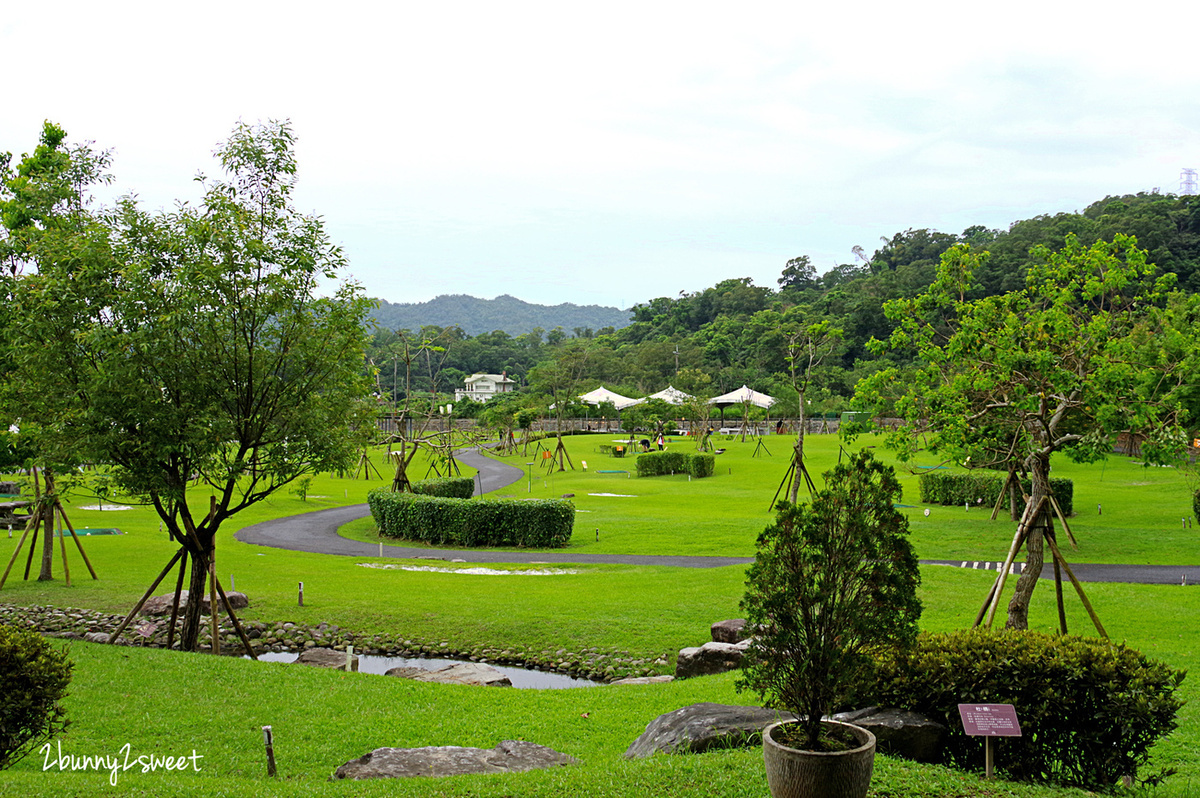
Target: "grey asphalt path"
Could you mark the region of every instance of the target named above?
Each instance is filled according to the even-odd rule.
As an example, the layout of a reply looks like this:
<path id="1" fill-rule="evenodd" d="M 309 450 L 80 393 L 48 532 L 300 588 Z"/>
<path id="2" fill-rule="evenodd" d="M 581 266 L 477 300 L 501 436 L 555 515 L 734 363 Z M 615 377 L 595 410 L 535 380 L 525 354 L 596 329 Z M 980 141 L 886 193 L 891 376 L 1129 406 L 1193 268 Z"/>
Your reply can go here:
<path id="1" fill-rule="evenodd" d="M 318 511 L 261 523 L 235 532 L 235 539 L 245 543 L 275 548 L 354 557 L 380 557 L 380 545 L 347 539 L 337 534 L 338 527 L 369 515 L 368 505 L 361 504 Z M 754 558 L 590 554 L 586 553 L 452 550 L 383 545 L 384 557 L 454 560 L 476 563 L 626 564 L 700 568 L 709 568 L 751 563 Z M 491 492 L 515 483 L 525 477 L 525 471 L 484 456 L 475 450 L 467 450 L 456 454 L 460 462 L 477 469 L 476 495 Z"/>
<path id="2" fill-rule="evenodd" d="M 368 505 L 361 504 L 318 511 L 260 523 L 235 533 L 235 539 L 245 543 L 275 548 L 353 557 L 377 557 L 381 553 L 379 545 L 343 538 L 336 532 L 340 526 L 369 515 Z M 383 556 L 396 558 L 454 560 L 476 563 L 620 564 L 697 568 L 709 568 L 750 564 L 754 558 L 596 554 L 539 551 L 535 552 L 451 550 L 384 545 Z M 1200 566 L 1074 564 L 1070 567 L 1080 582 L 1103 582 L 1188 585 L 1200 584 Z M 458 461 L 477 469 L 476 496 L 515 484 L 526 476 L 524 471 L 482 455 L 475 449 L 457 453 Z M 995 570 L 1003 565 L 999 562 L 971 562 L 923 559 L 922 564 Z M 1041 579 L 1053 579 L 1053 567 L 1043 567 Z"/>

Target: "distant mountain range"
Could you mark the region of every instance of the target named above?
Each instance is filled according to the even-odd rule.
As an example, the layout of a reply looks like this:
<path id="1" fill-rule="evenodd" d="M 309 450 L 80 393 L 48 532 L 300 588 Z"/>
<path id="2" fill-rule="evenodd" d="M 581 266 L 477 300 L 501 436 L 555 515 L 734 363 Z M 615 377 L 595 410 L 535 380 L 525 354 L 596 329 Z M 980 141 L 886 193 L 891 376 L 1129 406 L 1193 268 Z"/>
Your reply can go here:
<path id="1" fill-rule="evenodd" d="M 594 331 L 609 326 L 619 329 L 630 324 L 631 311 L 595 305 L 581 306 L 569 303 L 552 306 L 531 304 L 506 294 L 489 300 L 465 295 L 441 295 L 427 302 L 417 303 L 393 303 L 379 299 L 380 305 L 371 315 L 380 326 L 392 330 L 407 329 L 416 331 L 424 325 L 450 326 L 457 325 L 471 336 L 501 330 L 514 337 L 538 328 L 549 331 L 559 326 L 570 335 L 577 328 L 589 328 Z"/>

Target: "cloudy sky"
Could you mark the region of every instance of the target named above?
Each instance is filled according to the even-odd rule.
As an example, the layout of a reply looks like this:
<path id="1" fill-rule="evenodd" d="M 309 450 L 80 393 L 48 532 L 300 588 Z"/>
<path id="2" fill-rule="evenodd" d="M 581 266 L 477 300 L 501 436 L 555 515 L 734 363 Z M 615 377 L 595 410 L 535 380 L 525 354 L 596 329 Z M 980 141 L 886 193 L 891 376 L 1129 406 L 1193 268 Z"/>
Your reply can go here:
<path id="1" fill-rule="evenodd" d="M 813 10 L 813 2 L 711 3 L 342 2 L 66 2 L 0 11 L 6 94 L 0 115 L 0 149 L 20 153 L 33 149 L 44 118 L 63 125 L 71 137 L 114 150 L 116 184 L 154 209 L 195 197 L 194 174 L 216 171 L 210 153 L 238 121 L 289 118 L 299 139 L 299 207 L 322 215 L 368 294 L 396 302 L 424 301 L 438 294 L 513 295 L 531 302 L 628 305 L 740 276 L 772 287 L 789 257 L 808 254 L 821 272 L 907 227 L 956 232 L 974 223 L 1000 228 L 1035 214 L 1079 210 L 1104 195 L 1153 190 L 1178 193 L 1182 168 L 1200 168 L 1200 61 L 1194 55 L 1198 7 L 1155 0 L 1119 5 L 1019 1 L 1002 4 L 861 2 Z"/>

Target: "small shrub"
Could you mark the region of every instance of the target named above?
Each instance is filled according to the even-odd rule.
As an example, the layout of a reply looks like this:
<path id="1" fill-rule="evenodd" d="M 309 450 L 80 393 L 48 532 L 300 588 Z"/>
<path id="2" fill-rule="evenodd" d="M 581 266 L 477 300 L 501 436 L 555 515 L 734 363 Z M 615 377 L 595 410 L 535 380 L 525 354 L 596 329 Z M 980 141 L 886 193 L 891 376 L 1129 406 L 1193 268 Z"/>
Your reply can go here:
<path id="1" fill-rule="evenodd" d="M 447 498 L 409 493 L 398 493 L 378 487 L 368 493 L 368 503 L 380 534 L 389 537 L 421 541 L 434 545 L 479 546 L 508 546 L 534 548 L 558 548 L 568 545 L 572 532 L 575 510 L 571 502 L 559 499 L 528 501 Z"/>
<path id="2" fill-rule="evenodd" d="M 423 480 L 411 483 L 411 491 L 416 494 L 450 498 L 470 499 L 474 495 L 475 481 L 470 477 L 444 477 Z"/>
<path id="3" fill-rule="evenodd" d="M 691 453 L 686 456 L 686 467 L 689 474 L 694 478 L 703 478 L 710 477 L 714 474 L 715 468 L 715 456 L 711 454 L 703 454 Z"/>
<path id="4" fill-rule="evenodd" d="M 963 507 L 964 504 L 994 506 L 1005 483 L 1005 477 L 974 471 L 968 473 L 942 472 L 927 472 L 919 477 L 919 494 L 921 503 Z M 1073 516 L 1073 481 L 1065 478 L 1050 478 L 1050 488 L 1065 516 Z M 1022 485 L 1027 494 L 1031 490 L 1030 480 L 1023 480 Z"/>
<path id="5" fill-rule="evenodd" d="M 1023 736 L 1006 739 L 996 750 L 997 764 L 1013 778 L 1108 790 L 1124 775 L 1135 775 L 1137 767 L 1147 761 L 1150 745 L 1177 727 L 1176 714 L 1183 702 L 1175 693 L 1186 674 L 1125 646 L 1100 639 L 1022 631 L 973 629 L 944 634 L 922 634 L 914 651 L 882 654 L 877 662 L 875 681 L 856 696 L 856 703 L 884 705 L 921 712 L 947 725 L 947 762 L 970 770 L 983 768 L 984 745 L 963 733 L 957 707 L 959 703 L 1007 703 L 1015 706 Z"/>
<path id="6" fill-rule="evenodd" d="M 0 740 L 0 770 L 8 767 L 66 728 L 65 712 L 59 702 L 65 697 L 73 666 L 63 651 L 54 649 L 46 639 L 34 632 L 0 624 Z"/>

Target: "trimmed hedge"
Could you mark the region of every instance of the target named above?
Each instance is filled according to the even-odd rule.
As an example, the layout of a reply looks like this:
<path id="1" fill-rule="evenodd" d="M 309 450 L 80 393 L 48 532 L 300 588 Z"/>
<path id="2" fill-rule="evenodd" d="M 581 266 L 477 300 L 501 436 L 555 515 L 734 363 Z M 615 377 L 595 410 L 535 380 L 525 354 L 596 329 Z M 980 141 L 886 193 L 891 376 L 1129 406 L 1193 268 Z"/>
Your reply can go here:
<path id="1" fill-rule="evenodd" d="M 658 476 L 686 472 L 685 454 L 681 452 L 667 451 L 641 453 L 636 459 L 635 465 L 638 477 Z"/>
<path id="2" fill-rule="evenodd" d="M 688 473 L 694 478 L 702 478 L 712 476 L 715 469 L 715 457 L 710 454 L 701 454 L 666 451 L 649 452 L 638 455 L 635 465 L 638 477 L 659 476 L 680 473 Z"/>
<path id="3" fill-rule="evenodd" d="M 447 498 L 409 493 L 396 493 L 384 488 L 376 488 L 368 493 L 368 503 L 380 534 L 388 537 L 420 541 L 435 545 L 480 546 L 508 546 L 528 548 L 560 548 L 569 544 L 576 510 L 571 502 L 559 499 L 528 501 Z"/>
<path id="4" fill-rule="evenodd" d="M 993 507 L 1007 478 L 978 472 L 952 473 L 926 472 L 919 477 L 920 502 L 927 504 L 952 505 L 961 506 L 968 503 L 977 507 L 977 499 L 983 499 L 982 504 Z M 1073 481 L 1066 478 L 1049 478 L 1051 492 L 1066 516 L 1073 516 Z M 1023 480 L 1022 485 L 1027 494 L 1031 489 L 1030 480 Z"/>
<path id="5" fill-rule="evenodd" d="M 878 661 L 874 683 L 857 696 L 858 702 L 907 709 L 925 714 L 947 725 L 945 761 L 966 769 L 982 769 L 985 749 L 981 740 L 964 735 L 957 707 L 959 703 L 1003 703 L 1015 706 L 1022 732 L 1020 737 L 1006 738 L 996 748 L 997 766 L 1014 778 L 1106 790 L 1148 761 L 1150 745 L 1177 727 L 1176 714 L 1184 702 L 1175 694 L 1186 673 L 1125 646 L 1100 639 L 1007 630 L 968 629 L 946 634 L 922 633 L 914 650 L 884 654 Z"/>
<path id="6" fill-rule="evenodd" d="M 475 484 L 474 479 L 467 477 L 444 477 L 424 480 L 411 483 L 411 491 L 416 494 L 450 498 L 468 499 L 473 497 Z"/>

